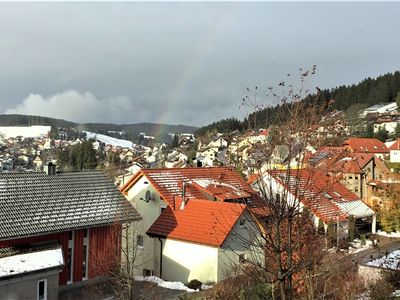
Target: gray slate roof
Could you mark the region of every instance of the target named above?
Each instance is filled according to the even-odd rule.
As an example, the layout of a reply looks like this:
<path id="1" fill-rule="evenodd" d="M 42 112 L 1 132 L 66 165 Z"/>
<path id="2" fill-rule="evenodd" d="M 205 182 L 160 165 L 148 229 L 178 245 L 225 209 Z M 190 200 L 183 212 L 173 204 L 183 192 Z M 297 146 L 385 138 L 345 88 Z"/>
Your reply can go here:
<path id="1" fill-rule="evenodd" d="M 139 219 L 140 216 L 130 203 L 126 200 L 114 184 L 102 171 L 85 171 L 83 172 L 65 172 L 50 176 L 43 172 L 21 173 L 0 173 L 0 240 L 62 231 L 66 231 L 89 227 L 109 225 L 115 223 Z"/>

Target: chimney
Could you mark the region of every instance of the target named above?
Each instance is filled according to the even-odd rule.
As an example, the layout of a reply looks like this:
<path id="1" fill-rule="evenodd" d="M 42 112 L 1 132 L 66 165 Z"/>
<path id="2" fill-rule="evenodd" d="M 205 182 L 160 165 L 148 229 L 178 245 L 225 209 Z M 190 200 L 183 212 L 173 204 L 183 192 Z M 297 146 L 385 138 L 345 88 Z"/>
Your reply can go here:
<path id="1" fill-rule="evenodd" d="M 48 164 L 44 166 L 44 170 L 45 172 L 48 176 L 52 176 L 56 175 L 57 171 L 56 170 L 56 165 L 51 162 L 48 163 Z"/>
<path id="2" fill-rule="evenodd" d="M 186 203 L 186 183 L 184 180 L 182 188 L 182 199 L 180 208 L 182 211 L 185 207 Z"/>

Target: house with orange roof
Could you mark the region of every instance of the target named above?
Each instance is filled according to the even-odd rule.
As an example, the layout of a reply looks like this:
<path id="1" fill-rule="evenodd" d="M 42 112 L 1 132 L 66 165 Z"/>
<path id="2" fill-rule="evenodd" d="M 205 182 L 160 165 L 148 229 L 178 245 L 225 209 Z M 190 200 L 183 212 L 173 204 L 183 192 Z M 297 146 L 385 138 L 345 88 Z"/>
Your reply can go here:
<path id="1" fill-rule="evenodd" d="M 358 138 L 354 137 L 347 140 L 343 143 L 343 146 L 349 149 L 351 152 L 356 153 L 372 153 L 376 155 L 378 157 L 383 159 L 386 157 L 385 156 L 389 155 L 389 150 L 384 143 L 377 139 L 373 138 Z"/>
<path id="2" fill-rule="evenodd" d="M 155 275 L 165 279 L 187 282 L 194 278 L 206 282 L 214 282 L 222 280 L 231 266 L 245 260 L 255 251 L 237 242 L 237 233 L 246 234 L 241 231 L 254 230 L 258 220 L 266 216 L 268 210 L 262 204 L 258 195 L 244 180 L 241 176 L 232 169 L 227 167 L 207 168 L 141 169 L 120 190 L 143 217 L 142 226 L 134 233 L 137 252 L 137 262 L 136 273 L 142 275 Z"/>
<path id="3" fill-rule="evenodd" d="M 296 208 L 301 211 L 307 208 L 316 227 L 321 227 L 326 235 L 329 223 L 335 226 L 335 230 L 337 235 L 342 238 L 347 237 L 352 226 L 350 222 L 354 217 L 356 228 L 367 227 L 370 232 L 376 232 L 376 213 L 368 206 L 354 193 L 348 189 L 335 178 L 318 169 L 307 168 L 309 169 L 275 170 L 269 170 L 264 173 L 261 180 L 257 182 L 260 190 L 266 191 L 267 195 L 271 195 L 280 201 L 286 201 L 288 205 Z"/>
<path id="4" fill-rule="evenodd" d="M 400 139 L 396 139 L 395 141 L 391 142 L 390 143 L 389 149 L 390 155 L 390 162 L 394 162 L 395 163 L 400 162 Z"/>
<path id="5" fill-rule="evenodd" d="M 343 147 L 323 147 L 310 158 L 308 160 L 308 165 L 319 169 L 336 178 L 349 189 L 360 197 L 361 199 L 366 200 L 368 197 L 367 187 L 369 181 L 382 179 L 386 177 L 390 172 L 383 161 L 374 153 L 352 152 L 349 148 Z"/>
<path id="6" fill-rule="evenodd" d="M 162 278 L 171 281 L 177 281 L 188 282 L 194 278 L 203 282 L 217 282 L 226 278 L 230 274 L 231 268 L 249 259 L 254 259 L 255 250 L 244 241 L 250 241 L 254 235 L 249 232 L 254 225 L 254 221 L 245 204 L 195 199 L 185 200 L 179 199 L 179 208 L 174 210 L 170 206 L 166 208 L 147 231 L 147 235 L 155 240 L 155 253 L 159 253 Z"/>

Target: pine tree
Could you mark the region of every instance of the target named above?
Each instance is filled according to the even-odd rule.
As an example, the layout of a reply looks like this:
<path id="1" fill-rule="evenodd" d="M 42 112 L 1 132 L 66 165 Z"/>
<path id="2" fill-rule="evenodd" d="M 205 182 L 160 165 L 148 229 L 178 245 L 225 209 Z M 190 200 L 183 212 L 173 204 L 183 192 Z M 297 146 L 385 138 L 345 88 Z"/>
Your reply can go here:
<path id="1" fill-rule="evenodd" d="M 178 134 L 174 134 L 174 136 L 172 144 L 172 148 L 178 148 L 179 146 L 179 138 Z"/>
<path id="2" fill-rule="evenodd" d="M 397 123 L 396 127 L 395 128 L 395 138 L 400 138 L 400 123 Z"/>
<path id="3" fill-rule="evenodd" d="M 400 91 L 398 91 L 396 97 L 397 110 L 400 111 Z"/>
<path id="4" fill-rule="evenodd" d="M 380 126 L 378 131 L 375 135 L 375 138 L 383 142 L 386 142 L 388 138 L 388 132 L 384 126 Z"/>

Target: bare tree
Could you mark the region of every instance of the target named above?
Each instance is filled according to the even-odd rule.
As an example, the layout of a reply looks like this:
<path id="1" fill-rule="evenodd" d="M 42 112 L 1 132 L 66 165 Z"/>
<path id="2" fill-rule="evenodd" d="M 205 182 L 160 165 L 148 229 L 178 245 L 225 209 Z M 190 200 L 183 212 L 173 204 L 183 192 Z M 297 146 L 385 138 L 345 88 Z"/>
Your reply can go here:
<path id="1" fill-rule="evenodd" d="M 236 234 L 236 242 L 251 248 L 254 254 L 247 258 L 246 263 L 239 266 L 243 272 L 257 278 L 260 281 L 271 284 L 271 294 L 274 299 L 292 299 L 301 295 L 308 295 L 310 300 L 317 292 L 317 286 L 312 283 L 327 273 L 319 266 L 326 253 L 325 238 L 318 233 L 311 218 L 311 213 L 318 205 L 318 200 L 324 191 L 315 189 L 313 182 L 318 174 L 314 168 L 307 165 L 305 161 L 310 143 L 316 140 L 318 145 L 323 144 L 322 137 L 318 134 L 322 128 L 328 132 L 334 132 L 342 122 L 331 108 L 334 102 L 330 99 L 322 103 L 317 100 L 321 91 L 318 87 L 314 97 L 310 95 L 310 91 L 305 87 L 308 78 L 315 73 L 316 68 L 314 65 L 311 70 L 307 71 L 300 69 L 300 84 L 296 86 L 288 73 L 288 82 L 280 81 L 278 91 L 271 87 L 268 93 L 281 102 L 276 118 L 277 124 L 263 155 L 263 159 L 259 161 L 255 171 L 259 173 L 260 177 L 255 186 L 259 193 L 259 198 L 245 202 L 249 205 L 266 207 L 263 216 L 258 215 L 256 220 L 248 220 L 249 235 L 245 236 Z M 278 164 L 273 155 L 274 148 L 279 145 L 285 146 L 286 152 Z M 260 107 L 258 103 L 249 102 L 248 106 L 256 108 Z M 332 291 L 324 290 L 325 295 Z M 246 103 L 249 96 L 242 101 Z"/>

